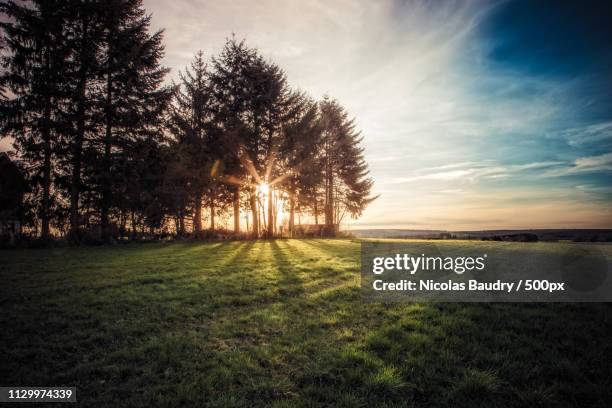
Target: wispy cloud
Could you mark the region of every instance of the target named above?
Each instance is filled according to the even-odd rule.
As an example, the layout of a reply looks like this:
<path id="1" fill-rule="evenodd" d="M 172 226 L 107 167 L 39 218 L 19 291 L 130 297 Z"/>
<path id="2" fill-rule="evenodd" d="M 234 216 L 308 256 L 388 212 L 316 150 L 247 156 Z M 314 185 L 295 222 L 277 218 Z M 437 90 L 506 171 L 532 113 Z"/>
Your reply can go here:
<path id="1" fill-rule="evenodd" d="M 562 77 L 507 67 L 491 61 L 491 53 L 520 37 L 500 38 L 482 30 L 498 10 L 513 2 L 476 0 L 437 2 L 422 0 L 314 0 L 310 1 L 244 0 L 211 1 L 197 0 L 144 0 L 155 28 L 165 28 L 166 55 L 163 62 L 172 69 L 171 79 L 188 64 L 196 51 L 202 50 L 210 56 L 218 52 L 226 39 L 234 33 L 284 68 L 292 85 L 319 97 L 328 94 L 339 99 L 355 117 L 364 137 L 365 154 L 375 181 L 374 192 L 381 195 L 357 222 L 365 226 L 406 226 L 450 229 L 569 226 L 612 226 L 610 179 L 612 164 L 612 114 L 604 114 L 607 106 L 598 99 L 610 83 L 585 85 L 590 73 Z M 512 44 L 531 56 L 529 43 Z M 0 151 L 9 149 L 10 139 L 0 140 Z M 600 115 L 590 118 L 594 110 Z"/>
<path id="2" fill-rule="evenodd" d="M 509 177 L 527 171 L 542 169 L 547 169 L 565 164 L 565 162 L 559 161 L 550 161 L 508 165 L 501 165 L 491 161 L 480 163 L 474 162 L 456 163 L 415 171 L 416 174 L 406 177 L 399 177 L 392 180 L 390 184 L 404 183 L 425 180 L 432 180 L 447 181 L 464 180 L 472 183 L 482 179 L 496 179 Z"/>
<path id="3" fill-rule="evenodd" d="M 609 157 L 601 146 L 610 146 L 612 119 L 583 120 L 581 115 L 590 112 L 596 101 L 576 100 L 576 91 L 584 85 L 584 76 L 556 77 L 499 66 L 489 55 L 507 40 L 484 32 L 483 27 L 507 2 L 470 1 L 432 2 L 421 0 L 344 0 L 280 1 L 272 0 L 184 1 L 144 0 L 156 26 L 166 28 L 166 63 L 176 75 L 189 61 L 195 51 L 201 49 L 210 55 L 218 52 L 226 37 L 234 33 L 285 69 L 291 84 L 317 97 L 328 94 L 339 99 L 355 117 L 364 137 L 365 154 L 375 181 L 375 193 L 382 193 L 359 221 L 364 225 L 414 225 L 447 228 L 459 226 L 497 227 L 518 226 L 518 219 L 544 226 L 579 225 L 598 225 L 609 212 L 599 199 L 601 182 L 587 178 L 610 169 Z M 569 210 L 577 219 L 567 219 Z M 521 47 L 528 53 L 529 43 Z M 592 187 L 580 190 L 576 185 Z"/>
<path id="4" fill-rule="evenodd" d="M 577 158 L 571 165 L 561 168 L 548 170 L 541 175 L 544 177 L 558 177 L 571 175 L 591 173 L 612 172 L 612 153 L 607 153 L 601 155 Z"/>
<path id="5" fill-rule="evenodd" d="M 568 144 L 578 147 L 581 146 L 594 143 L 599 143 L 605 141 L 612 143 L 612 121 L 606 121 L 604 122 L 596 123 L 578 127 L 574 127 L 560 131 L 559 135 L 567 140 Z"/>

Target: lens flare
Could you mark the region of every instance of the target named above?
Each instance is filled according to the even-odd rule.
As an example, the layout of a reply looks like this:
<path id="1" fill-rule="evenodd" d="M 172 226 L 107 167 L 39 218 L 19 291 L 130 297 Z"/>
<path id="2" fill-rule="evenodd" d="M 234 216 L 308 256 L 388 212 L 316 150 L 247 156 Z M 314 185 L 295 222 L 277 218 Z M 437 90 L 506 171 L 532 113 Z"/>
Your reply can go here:
<path id="1" fill-rule="evenodd" d="M 258 187 L 260 192 L 265 195 L 266 194 L 268 194 L 269 190 L 269 185 L 266 183 L 260 183 Z"/>

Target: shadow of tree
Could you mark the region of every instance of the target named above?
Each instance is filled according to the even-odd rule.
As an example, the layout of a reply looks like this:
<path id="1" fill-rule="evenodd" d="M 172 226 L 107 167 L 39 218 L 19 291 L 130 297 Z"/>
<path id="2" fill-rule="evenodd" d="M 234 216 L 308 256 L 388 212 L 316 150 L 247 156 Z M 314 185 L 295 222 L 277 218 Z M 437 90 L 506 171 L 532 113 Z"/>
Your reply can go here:
<path id="1" fill-rule="evenodd" d="M 277 270 L 280 276 L 278 284 L 278 294 L 283 297 L 287 296 L 292 297 L 300 295 L 304 293 L 303 281 L 293 266 L 294 262 L 287 256 L 286 251 L 291 250 L 287 247 L 286 242 L 282 242 L 282 248 L 276 240 L 271 241 L 272 253 Z"/>
<path id="2" fill-rule="evenodd" d="M 355 257 L 359 246 L 330 243 L 337 256 L 330 256 L 323 241 L 280 240 L 264 242 L 243 242 L 209 246 L 200 243 L 186 248 L 180 245 L 177 255 L 151 247 L 144 258 L 113 260 L 114 250 L 84 252 L 83 261 L 73 265 L 61 260 L 45 262 L 16 258 L 13 268 L 23 268 L 24 274 L 4 274 L 13 287 L 0 289 L 4 301 L 1 320 L 12 328 L 2 336 L 2 345 L 13 349 L 12 361 L 0 356 L 0 374 L 42 383 L 73 383 L 83 389 L 83 400 L 97 406 L 113 405 L 103 392 L 109 385 L 127 396 L 139 392 L 132 405 L 177 406 L 179 394 L 185 405 L 250 406 L 440 406 L 608 406 L 612 356 L 608 340 L 612 325 L 612 305 L 549 304 L 363 303 L 361 296 Z M 101 292 L 95 288 L 125 274 L 125 280 Z M 41 356 L 34 365 L 32 356 Z"/>

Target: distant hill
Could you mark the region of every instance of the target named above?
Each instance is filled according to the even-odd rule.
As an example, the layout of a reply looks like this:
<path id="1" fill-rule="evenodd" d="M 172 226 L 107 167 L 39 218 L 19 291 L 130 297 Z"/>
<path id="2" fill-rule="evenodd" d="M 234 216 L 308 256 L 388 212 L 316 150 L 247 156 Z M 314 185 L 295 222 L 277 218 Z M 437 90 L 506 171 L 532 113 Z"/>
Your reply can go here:
<path id="1" fill-rule="evenodd" d="M 358 230 L 349 230 L 350 233 L 357 237 L 364 238 L 392 238 L 411 237 L 434 236 L 438 236 L 444 233 L 448 233 L 448 231 L 438 230 L 421 230 L 399 229 L 360 229 Z"/>
<path id="2" fill-rule="evenodd" d="M 612 229 L 535 229 L 513 230 L 488 230 L 466 231 L 428 230 L 398 229 L 358 229 L 348 231 L 357 238 L 413 238 L 436 239 L 478 239 L 519 235 L 525 235 L 529 234 L 536 235 L 540 241 L 554 241 L 561 240 L 584 241 L 612 241 Z"/>

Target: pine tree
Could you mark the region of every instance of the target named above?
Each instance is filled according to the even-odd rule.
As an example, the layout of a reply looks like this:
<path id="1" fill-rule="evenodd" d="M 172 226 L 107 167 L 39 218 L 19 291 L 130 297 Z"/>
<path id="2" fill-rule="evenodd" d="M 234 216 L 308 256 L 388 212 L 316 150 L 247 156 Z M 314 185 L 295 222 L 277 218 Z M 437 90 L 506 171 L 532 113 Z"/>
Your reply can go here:
<path id="1" fill-rule="evenodd" d="M 239 214 L 241 187 L 248 187 L 249 205 L 252 216 L 252 230 L 254 238 L 259 236 L 259 215 L 256 184 L 260 181 L 255 177 L 254 170 L 260 167 L 259 140 L 260 119 L 259 112 L 254 109 L 258 95 L 255 81 L 258 75 L 261 58 L 254 49 L 247 47 L 244 41 L 238 41 L 234 37 L 228 39 L 221 53 L 212 60 L 212 69 L 210 73 L 210 81 L 213 94 L 213 105 L 215 125 L 223 148 L 223 160 L 225 172 L 229 174 L 233 183 L 233 192 L 234 226 L 236 233 L 239 229 Z"/>
<path id="2" fill-rule="evenodd" d="M 261 131 L 258 137 L 259 143 L 253 145 L 258 147 L 253 154 L 259 154 L 265 183 L 269 184 L 267 202 L 267 237 L 272 238 L 275 232 L 275 223 L 273 208 L 273 196 L 276 185 L 271 181 L 280 175 L 278 171 L 283 169 L 278 165 L 278 150 L 284 139 L 285 135 L 284 127 L 287 122 L 293 119 L 299 109 L 298 102 L 299 94 L 292 92 L 288 86 L 285 74 L 277 65 L 259 59 L 255 67 L 255 81 L 257 96 L 255 100 L 254 110 L 261 119 Z"/>
<path id="3" fill-rule="evenodd" d="M 4 133 L 14 137 L 14 145 L 21 159 L 27 162 L 30 168 L 31 183 L 41 188 L 39 211 L 41 222 L 41 237 L 46 240 L 50 235 L 50 219 L 53 189 L 53 165 L 59 137 L 58 118 L 61 114 L 63 81 L 62 69 L 68 56 L 64 29 L 67 12 L 67 5 L 66 1 L 36 0 L 25 3 L 9 1 L 1 5 L 1 10 L 8 18 L 0 24 L 5 34 L 5 41 L 10 52 L 3 57 L 2 64 L 5 71 L 1 82 L 15 95 L 11 100 L 3 104 L 3 117 Z"/>
<path id="4" fill-rule="evenodd" d="M 189 214 L 189 206 L 192 201 L 188 189 L 191 177 L 191 172 L 183 165 L 187 162 L 181 156 L 180 145 L 178 141 L 172 140 L 165 150 L 165 170 L 163 177 L 160 196 L 167 214 L 174 218 L 176 235 L 180 237 L 186 233 L 185 224 L 185 219 Z"/>
<path id="5" fill-rule="evenodd" d="M 67 62 L 64 69 L 64 75 L 72 80 L 68 82 L 66 91 L 67 95 L 67 111 L 65 116 L 66 128 L 69 149 L 64 154 L 67 169 L 66 188 L 69 192 L 70 200 L 70 232 L 73 240 L 78 240 L 78 230 L 80 222 L 80 200 L 83 187 L 82 174 L 83 150 L 86 143 L 87 134 L 92 134 L 96 129 L 92 121 L 93 98 L 91 89 L 99 85 L 98 78 L 101 66 L 100 55 L 102 29 L 101 18 L 103 14 L 103 2 L 85 2 L 74 0 L 69 2 L 69 17 L 66 28 L 67 32 L 67 44 L 72 56 Z"/>
<path id="6" fill-rule="evenodd" d="M 176 149 L 177 156 L 188 175 L 187 183 L 184 187 L 192 197 L 194 208 L 194 233 L 199 233 L 202 229 L 202 206 L 203 196 L 206 189 L 213 190 L 211 172 L 215 159 L 215 152 L 212 129 L 212 117 L 210 89 L 207 68 L 202 51 L 195 55 L 190 67 L 180 74 L 180 83 L 175 96 L 169 123 L 169 127 L 177 142 Z M 211 209 L 211 219 L 213 219 L 214 209 L 214 200 Z"/>
<path id="7" fill-rule="evenodd" d="M 323 168 L 325 197 L 324 212 L 326 229 L 328 234 L 334 233 L 343 216 L 344 212 L 348 211 L 351 216 L 358 217 L 368 204 L 376 198 L 369 196 L 373 182 L 368 176 L 369 172 L 363 156 L 363 150 L 359 145 L 362 139 L 356 130 L 354 120 L 349 119 L 346 111 L 337 101 L 326 97 L 320 103 L 322 134 L 321 152 Z"/>
<path id="8" fill-rule="evenodd" d="M 101 70 L 104 82 L 98 95 L 99 124 L 103 129 L 102 136 L 98 142 L 101 152 L 101 158 L 93 170 L 99 182 L 100 200 L 100 213 L 102 234 L 105 239 L 109 238 L 110 232 L 109 218 L 113 200 L 113 192 L 117 185 L 116 158 L 127 158 L 127 155 L 121 153 L 129 149 L 130 143 L 141 138 L 153 137 L 158 134 L 157 129 L 160 125 L 160 121 L 172 94 L 172 88 L 162 86 L 163 79 L 169 70 L 160 65 L 160 61 L 163 56 L 162 30 L 149 35 L 150 16 L 145 14 L 141 0 L 112 0 L 107 2 L 103 17 L 104 35 L 102 39 L 103 54 Z"/>
<path id="9" fill-rule="evenodd" d="M 280 143 L 279 154 L 277 165 L 279 174 L 275 182 L 287 192 L 289 204 L 289 234 L 294 235 L 296 207 L 309 203 L 313 191 L 321 180 L 321 172 L 318 163 L 318 148 L 320 144 L 321 134 L 318 115 L 318 107 L 315 101 L 303 94 L 296 94 L 293 106 L 290 110 L 283 127 L 283 137 Z"/>
<path id="10" fill-rule="evenodd" d="M 129 217 L 131 227 L 131 239 L 135 239 L 137 235 L 137 225 L 148 227 L 150 235 L 154 235 L 153 231 L 163 225 L 167 210 L 163 187 L 164 177 L 168 164 L 168 150 L 154 138 L 134 140 L 129 149 L 124 151 L 127 157 L 118 160 L 121 178 L 130 181 L 119 192 L 116 202 L 120 212 L 119 221 L 120 225 L 119 229 L 122 235 L 126 231 L 125 225 Z"/>

